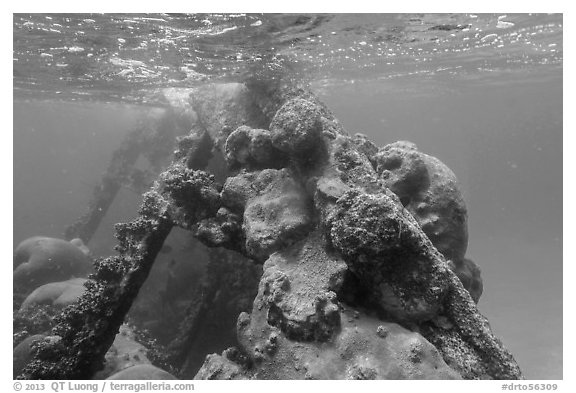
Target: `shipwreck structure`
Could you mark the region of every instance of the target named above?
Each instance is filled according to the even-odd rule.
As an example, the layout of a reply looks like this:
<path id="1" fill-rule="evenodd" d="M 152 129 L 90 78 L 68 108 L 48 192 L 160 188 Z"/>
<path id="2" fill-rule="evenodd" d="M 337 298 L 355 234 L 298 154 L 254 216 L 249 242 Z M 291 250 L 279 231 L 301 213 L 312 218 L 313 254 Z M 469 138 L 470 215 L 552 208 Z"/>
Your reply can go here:
<path id="1" fill-rule="evenodd" d="M 140 181 L 151 186 L 144 194 L 137 219 L 116 225 L 118 255 L 97 260 L 85 293 L 59 315 L 50 336 L 37 344 L 35 355 L 19 377 L 29 379 L 90 379 L 104 366 L 105 356 L 172 228 L 183 227 L 208 247 L 232 249 L 261 267 L 260 283 L 250 311 L 239 314 L 237 322 L 237 346 L 207 357 L 195 378 L 204 379 L 522 379 L 522 374 L 512 355 L 492 333 L 488 322 L 475 307 L 483 289 L 479 268 L 465 256 L 468 238 L 466 207 L 453 172 L 440 161 L 418 150 L 413 143 L 402 141 L 378 148 L 363 134 L 350 135 L 305 83 L 281 71 L 268 71 L 251 74 L 243 83 L 207 85 L 176 96 L 167 94 L 173 124 L 162 128 L 173 130 L 168 137 L 139 129 L 131 134 L 116 153 L 86 215 L 68 229 L 67 236 L 88 242 L 121 186 L 135 178 L 133 168 L 139 154 L 147 151 L 150 157 L 170 157 L 165 140 L 179 138 L 173 158 L 154 181 Z M 180 351 L 198 331 L 194 324 L 208 311 L 222 282 L 216 269 L 204 295 L 191 307 L 188 323 L 172 347 L 172 365 L 177 369 L 184 361 Z M 215 161 L 226 162 L 222 173 L 212 174 L 207 170 Z"/>

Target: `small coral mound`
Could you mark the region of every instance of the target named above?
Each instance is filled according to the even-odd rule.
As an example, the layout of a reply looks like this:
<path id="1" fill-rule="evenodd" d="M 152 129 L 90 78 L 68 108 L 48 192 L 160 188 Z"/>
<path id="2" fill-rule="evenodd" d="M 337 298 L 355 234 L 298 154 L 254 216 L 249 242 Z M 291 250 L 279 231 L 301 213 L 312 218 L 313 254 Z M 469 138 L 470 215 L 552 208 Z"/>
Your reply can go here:
<path id="1" fill-rule="evenodd" d="M 87 279 L 80 278 L 76 278 L 65 281 L 49 283 L 36 288 L 23 302 L 20 309 L 23 310 L 35 304 L 46 304 L 61 308 L 73 303 L 83 294 L 86 289 L 84 285 Z"/>
<path id="2" fill-rule="evenodd" d="M 315 150 L 321 141 L 322 131 L 322 125 L 320 108 L 315 104 L 309 101 L 300 98 L 296 98 L 287 102 L 279 109 L 270 125 L 270 131 L 272 135 L 272 143 L 276 148 L 293 156 L 304 156 Z"/>
<path id="3" fill-rule="evenodd" d="M 177 378 L 165 371 L 157 367 L 150 365 L 138 365 L 132 366 L 121 371 L 105 379 L 108 380 L 176 380 Z"/>
<path id="4" fill-rule="evenodd" d="M 13 278 L 14 286 L 29 291 L 33 290 L 39 286 L 47 283 L 67 280 L 76 277 L 86 277 L 92 270 L 92 261 L 82 250 L 75 245 L 67 241 L 59 239 L 46 237 L 32 237 L 21 242 L 17 247 L 14 253 L 14 267 Z"/>

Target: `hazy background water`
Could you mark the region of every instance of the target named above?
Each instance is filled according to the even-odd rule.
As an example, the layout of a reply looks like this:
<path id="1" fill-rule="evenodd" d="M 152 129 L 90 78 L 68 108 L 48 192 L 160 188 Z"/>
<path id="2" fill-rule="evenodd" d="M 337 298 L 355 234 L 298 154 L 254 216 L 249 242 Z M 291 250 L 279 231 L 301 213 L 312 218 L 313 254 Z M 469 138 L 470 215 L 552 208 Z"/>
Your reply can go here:
<path id="1" fill-rule="evenodd" d="M 364 132 L 379 146 L 399 140 L 411 140 L 419 149 L 442 160 L 454 171 L 460 181 L 468 207 L 470 236 L 468 254 L 482 269 L 485 290 L 478 307 L 489 319 L 494 331 L 512 351 L 526 375 L 530 379 L 562 379 L 562 17 L 546 15 L 459 15 L 352 16 L 344 22 L 335 18 L 294 20 L 280 17 L 245 17 L 197 25 L 220 30 L 202 36 L 203 49 L 210 53 L 193 62 L 201 77 L 190 72 L 188 81 L 169 73 L 139 82 L 131 78 L 145 74 L 143 66 L 113 62 L 129 49 L 114 47 L 119 41 L 92 44 L 94 55 L 84 59 L 72 74 L 65 74 L 67 57 L 90 51 L 71 50 L 79 43 L 63 27 L 53 26 L 58 17 L 15 16 L 15 59 L 13 226 L 13 245 L 32 235 L 62 237 L 64 228 L 85 211 L 93 187 L 99 180 L 120 140 L 149 108 L 137 104 L 154 96 L 152 89 L 218 80 L 246 72 L 245 62 L 226 60 L 231 53 L 248 58 L 257 52 L 266 57 L 262 44 L 298 65 L 301 72 L 311 78 L 313 88 L 350 133 Z M 90 245 L 95 254 L 106 255 L 113 245 L 112 223 L 133 218 L 140 196 L 124 189 Z M 143 18 L 116 17 L 113 21 L 136 20 L 157 36 L 193 23 L 182 17 L 169 23 L 160 22 L 165 31 Z M 221 31 L 235 24 L 248 28 L 267 26 L 267 34 L 246 34 L 231 37 Z M 87 27 L 100 24 L 120 37 L 124 30 L 107 26 L 108 17 L 78 17 Z M 55 38 L 36 29 L 41 19 L 45 29 L 62 30 L 57 39 L 67 41 L 65 49 L 52 50 Z M 115 70 L 105 72 L 111 79 L 101 77 L 105 73 L 91 62 L 96 56 Z M 184 45 L 171 34 L 173 45 L 157 39 L 154 45 L 164 45 L 177 51 Z M 33 25 L 37 48 L 24 50 Z M 182 64 L 161 56 L 157 61 L 179 70 Z M 450 22 L 470 28 L 429 29 Z M 95 77 L 88 83 L 76 80 L 86 73 Z M 190 27 L 179 35 L 194 36 Z M 137 61 L 153 57 L 146 51 Z M 134 26 L 126 21 L 112 26 Z M 258 51 L 245 49 L 252 42 Z"/>

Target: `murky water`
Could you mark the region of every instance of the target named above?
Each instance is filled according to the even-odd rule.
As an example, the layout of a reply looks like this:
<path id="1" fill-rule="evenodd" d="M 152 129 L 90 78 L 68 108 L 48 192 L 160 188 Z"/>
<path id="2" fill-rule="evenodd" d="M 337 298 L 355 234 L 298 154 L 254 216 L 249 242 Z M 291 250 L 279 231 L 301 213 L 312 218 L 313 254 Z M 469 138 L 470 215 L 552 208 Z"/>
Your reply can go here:
<path id="1" fill-rule="evenodd" d="M 485 290 L 478 307 L 489 319 L 494 330 L 511 350 L 529 379 L 562 379 L 562 95 L 563 23 L 561 15 L 462 14 L 450 15 L 417 14 L 387 15 L 120 15 L 36 14 L 14 15 L 14 245 L 33 235 L 62 237 L 64 229 L 85 211 L 94 185 L 99 182 L 114 150 L 136 122 L 156 107 L 166 107 L 161 92 L 167 88 L 186 88 L 208 83 L 238 80 L 259 68 L 287 67 L 311 81 L 313 89 L 351 133 L 364 132 L 379 146 L 398 140 L 410 140 L 448 165 L 459 178 L 468 205 L 470 237 L 468 253 L 482 269 Z M 133 218 L 141 196 L 135 190 L 123 189 L 89 246 L 96 255 L 110 255 L 114 244 L 113 223 Z M 185 234 L 177 234 L 173 240 L 176 251 L 161 255 L 159 265 L 178 258 Z"/>

